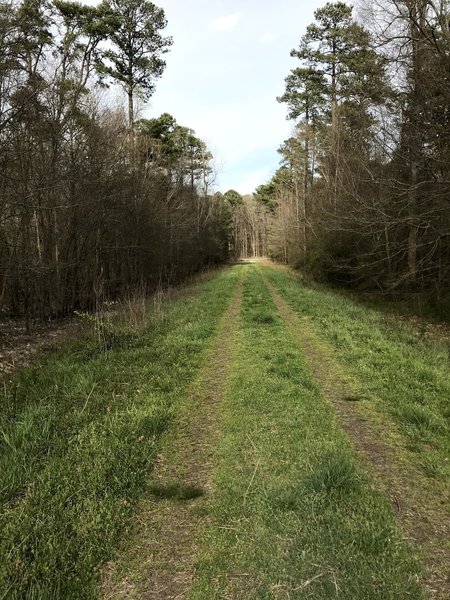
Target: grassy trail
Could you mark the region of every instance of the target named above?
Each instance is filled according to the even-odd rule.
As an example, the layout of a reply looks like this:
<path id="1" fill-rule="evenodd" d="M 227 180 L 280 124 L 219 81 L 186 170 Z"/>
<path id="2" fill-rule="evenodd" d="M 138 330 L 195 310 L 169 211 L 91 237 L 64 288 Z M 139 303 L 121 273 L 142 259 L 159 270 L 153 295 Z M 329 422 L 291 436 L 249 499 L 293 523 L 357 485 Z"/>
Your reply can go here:
<path id="1" fill-rule="evenodd" d="M 99 322 L 96 337 L 75 344 L 30 366 L 5 383 L 0 428 L 0 600 L 94 599 L 102 563 L 112 557 L 126 530 L 133 522 L 140 499 L 147 493 L 149 477 L 159 451 L 162 437 L 177 418 L 179 400 L 193 384 L 216 334 L 219 322 L 233 295 L 239 280 L 238 272 L 227 271 L 186 291 L 165 305 L 163 312 L 150 306 L 145 328 L 133 330 L 125 323 Z"/>
<path id="2" fill-rule="evenodd" d="M 232 368 L 227 396 L 222 438 L 218 446 L 213 491 L 209 506 L 211 523 L 203 539 L 197 565 L 197 576 L 189 597 L 194 599 L 345 598 L 349 599 L 390 598 L 421 598 L 426 596 L 420 584 L 422 571 L 413 551 L 403 540 L 387 501 L 375 488 L 374 482 L 366 472 L 308 367 L 305 357 L 291 334 L 292 326 L 284 322 L 260 274 L 251 266 L 245 282 L 235 364 Z"/>
<path id="3" fill-rule="evenodd" d="M 267 266 L 235 266 L 167 304 L 163 316 L 150 314 L 147 328 L 134 334 L 119 326 L 107 330 L 108 347 L 84 342 L 21 372 L 6 390 L 0 457 L 1 523 L 0 598 L 60 599 L 110 598 L 216 600 L 229 599 L 447 599 L 445 526 L 446 472 L 445 404 L 441 397 L 449 390 L 441 348 L 412 339 L 409 332 L 386 326 L 373 310 L 370 316 L 332 293 L 305 288 L 286 270 Z M 403 377 L 407 354 L 415 368 Z M 409 527 L 421 517 L 420 528 Z M 427 389 L 427 403 L 420 393 Z"/>

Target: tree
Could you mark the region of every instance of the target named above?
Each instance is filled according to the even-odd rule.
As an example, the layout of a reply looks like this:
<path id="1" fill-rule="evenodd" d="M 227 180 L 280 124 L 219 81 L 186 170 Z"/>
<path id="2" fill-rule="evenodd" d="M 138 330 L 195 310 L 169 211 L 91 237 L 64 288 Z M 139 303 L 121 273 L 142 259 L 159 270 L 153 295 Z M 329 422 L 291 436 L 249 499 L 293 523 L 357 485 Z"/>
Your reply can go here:
<path id="1" fill-rule="evenodd" d="M 233 207 L 244 204 L 243 203 L 243 196 L 236 191 L 237 190 L 231 189 L 224 193 L 224 199 Z"/>
<path id="2" fill-rule="evenodd" d="M 0 310 L 26 319 L 64 316 L 76 309 L 93 309 L 105 300 L 152 288 L 163 279 L 177 280 L 209 263 L 224 261 L 228 251 L 227 237 L 229 218 L 222 202 L 216 202 L 208 196 L 206 187 L 211 173 L 210 154 L 191 128 L 179 126 L 173 117 L 166 115 L 147 124 L 147 131 L 130 136 L 124 111 L 105 106 L 95 92 L 99 74 L 110 61 L 106 57 L 110 37 L 124 24 L 106 2 L 94 7 L 63 0 L 25 0 L 20 3 L 13 0 L 0 7 Z M 132 163 L 130 159 L 130 141 L 133 148 Z"/>
<path id="3" fill-rule="evenodd" d="M 332 123 L 337 117 L 337 109 L 340 102 L 351 99 L 381 99 L 383 92 L 383 66 L 378 55 L 373 49 L 368 31 L 355 21 L 352 16 L 353 8 L 343 2 L 328 3 L 314 13 L 316 22 L 308 26 L 306 33 L 302 38 L 298 49 L 292 51 L 291 55 L 306 63 L 308 67 L 297 73 L 299 80 L 304 83 L 305 89 L 312 88 L 313 94 L 320 103 L 325 93 L 329 100 Z M 304 111 L 308 110 L 306 104 Z"/>
<path id="4" fill-rule="evenodd" d="M 401 118 L 397 122 L 398 137 L 391 164 L 392 173 L 391 193 L 398 211 L 402 212 L 402 231 L 397 240 L 401 245 L 405 265 L 400 282 L 422 287 L 429 281 L 439 282 L 438 289 L 449 277 L 448 273 L 450 225 L 445 198 L 448 194 L 450 121 L 448 108 L 450 104 L 450 60 L 449 7 L 447 2 L 436 3 L 425 0 L 396 0 L 388 9 L 397 24 L 397 31 L 388 30 L 382 31 L 382 42 L 401 57 L 400 69 L 403 75 L 399 82 L 395 108 Z M 398 39 L 403 43 L 398 49 Z"/>
<path id="5" fill-rule="evenodd" d="M 267 234 L 268 230 L 267 224 L 269 216 L 269 212 L 268 208 L 264 202 L 252 195 L 241 196 L 236 190 L 228 190 L 223 197 L 224 201 L 228 205 L 231 216 L 230 244 L 234 258 L 242 258 L 267 256 L 268 246 Z"/>
<path id="6" fill-rule="evenodd" d="M 261 185 L 256 188 L 254 195 L 254 199 L 259 202 L 266 206 L 267 210 L 272 213 L 275 211 L 277 203 L 276 200 L 276 175 L 270 182 Z"/>
<path id="7" fill-rule="evenodd" d="M 100 70 L 122 85 L 128 97 L 128 119 L 130 130 L 133 126 L 135 117 L 134 102 L 135 94 L 140 94 L 144 99 L 148 99 L 153 93 L 155 86 L 155 80 L 161 76 L 165 67 L 165 63 L 162 57 L 168 50 L 172 43 L 172 38 L 162 36 L 160 32 L 166 27 L 167 23 L 163 9 L 156 7 L 153 3 L 146 0 L 105 0 L 106 5 L 117 19 L 119 25 L 109 34 L 109 40 L 113 44 L 112 48 L 105 50 L 106 64 L 101 65 Z"/>
<path id="8" fill-rule="evenodd" d="M 383 102 L 386 92 L 385 75 L 383 62 L 372 46 L 369 32 L 352 18 L 352 7 L 342 2 L 329 3 L 315 12 L 316 22 L 308 26 L 297 50 L 292 50 L 291 55 L 300 59 L 303 63 L 300 68 L 294 69 L 286 81 L 286 92 L 279 100 L 287 103 L 289 108 L 288 118 L 299 119 L 308 127 L 311 122 L 314 126 L 329 124 L 328 149 L 326 161 L 323 161 L 324 176 L 329 180 L 329 191 L 330 203 L 337 209 L 339 163 L 343 140 L 342 129 L 346 121 L 352 119 L 361 125 L 361 130 L 371 124 L 369 108 L 375 104 Z M 305 136 L 305 172 L 309 171 L 309 151 L 310 137 Z M 305 177 L 305 186 L 308 186 L 308 177 Z M 357 111 L 358 118 L 354 119 Z"/>
<path id="9" fill-rule="evenodd" d="M 208 150 L 204 141 L 196 136 L 194 130 L 178 124 L 173 116 L 164 112 L 160 117 L 152 119 L 143 119 L 138 122 L 138 132 L 141 137 L 145 150 L 144 150 L 147 160 L 170 171 L 183 183 L 185 178 L 193 191 L 199 182 L 205 183 L 212 171 L 209 163 L 212 159 L 212 155 Z"/>
<path id="10" fill-rule="evenodd" d="M 100 72 L 104 66 L 104 54 L 100 47 L 101 42 L 109 39 L 120 23 L 118 18 L 105 3 L 98 6 L 87 6 L 78 2 L 63 0 L 54 0 L 55 7 L 62 18 L 64 31 L 59 48 L 62 59 L 62 78 L 73 75 L 73 66 L 76 65 L 75 69 L 77 73 L 77 87 L 80 89 L 84 88 L 95 69 Z M 72 73 L 69 72 L 72 66 Z"/>
<path id="11" fill-rule="evenodd" d="M 309 66 L 305 67 L 299 67 L 292 70 L 290 75 L 285 79 L 286 87 L 285 93 L 276 100 L 288 104 L 288 113 L 287 118 L 293 120 L 303 117 L 306 123 L 314 122 L 315 124 L 323 115 L 323 111 L 326 105 L 327 84 L 324 74 L 315 68 Z"/>
<path id="12" fill-rule="evenodd" d="M 24 111 L 30 103 L 36 102 L 36 98 L 45 86 L 43 79 L 39 71 L 44 53 L 52 44 L 50 7 L 48 3 L 35 0 L 26 0 L 21 4 L 16 6 L 14 2 L 4 2 L 0 4 L 0 132 Z"/>
<path id="13" fill-rule="evenodd" d="M 291 53 L 302 62 L 286 79 L 286 92 L 279 100 L 288 104 L 288 118 L 296 121 L 295 133 L 281 146 L 282 164 L 288 175 L 277 188 L 277 205 L 270 224 L 272 253 L 279 258 L 295 264 L 299 256 L 303 266 L 336 283 L 363 286 L 367 289 L 418 291 L 423 290 L 441 297 L 450 286 L 450 213 L 448 209 L 449 186 L 450 92 L 450 43 L 448 2 L 431 2 L 427 0 L 360 0 L 358 17 L 365 16 L 365 24 L 353 17 L 352 7 L 341 2 L 329 3 L 315 13 L 316 21 L 307 28 L 298 48 Z M 297 244 L 303 245 L 302 252 L 298 253 Z"/>

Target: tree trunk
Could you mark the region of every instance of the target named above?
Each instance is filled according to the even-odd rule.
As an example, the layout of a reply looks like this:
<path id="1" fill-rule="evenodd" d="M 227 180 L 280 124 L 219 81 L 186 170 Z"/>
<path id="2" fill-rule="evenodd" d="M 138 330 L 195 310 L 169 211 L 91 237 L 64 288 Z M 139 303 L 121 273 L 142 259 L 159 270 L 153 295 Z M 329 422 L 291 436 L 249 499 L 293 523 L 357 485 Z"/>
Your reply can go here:
<path id="1" fill-rule="evenodd" d="M 418 233 L 417 220 L 418 202 L 417 193 L 419 160 L 422 154 L 422 148 L 420 136 L 420 110 L 422 98 L 423 79 L 424 75 L 422 67 L 423 59 L 423 46 L 422 33 L 426 20 L 426 3 L 422 0 L 417 0 L 412 8 L 413 18 L 411 22 L 412 57 L 412 76 L 411 105 L 409 141 L 409 153 L 410 151 L 408 206 L 409 226 L 407 259 L 409 277 L 414 281 L 417 276 L 417 241 Z"/>
<path id="2" fill-rule="evenodd" d="M 131 130 L 133 129 L 134 121 L 134 103 L 133 92 L 131 88 L 129 88 L 127 93 L 128 97 L 128 119 L 129 129 Z"/>

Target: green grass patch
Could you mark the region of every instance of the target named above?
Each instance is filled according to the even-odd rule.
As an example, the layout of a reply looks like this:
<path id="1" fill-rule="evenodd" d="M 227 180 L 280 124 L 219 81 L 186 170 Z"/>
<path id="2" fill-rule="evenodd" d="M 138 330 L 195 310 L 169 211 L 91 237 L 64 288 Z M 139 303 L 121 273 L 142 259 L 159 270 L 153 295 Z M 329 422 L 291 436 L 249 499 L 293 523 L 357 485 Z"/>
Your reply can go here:
<path id="1" fill-rule="evenodd" d="M 165 305 L 163 318 L 147 314 L 147 325 L 139 331 L 128 328 L 124 320 L 96 324 L 96 332 L 92 339 L 77 342 L 18 373 L 6 386 L 1 411 L 0 444 L 0 598 L 17 599 L 85 599 L 95 597 L 95 587 L 101 563 L 111 557 L 124 529 L 131 521 L 137 502 L 146 489 L 150 472 L 162 433 L 170 426 L 179 399 L 195 378 L 238 281 L 239 269 L 233 269 L 197 286 L 195 293 L 183 295 Z M 153 490 L 153 494 L 171 494 L 182 500 L 200 494 L 199 490 L 189 489 Z"/>
<path id="2" fill-rule="evenodd" d="M 244 284 L 241 328 L 236 340 L 236 354 L 224 403 L 223 437 L 217 450 L 213 492 L 206 509 L 209 525 L 202 539 L 197 565 L 197 577 L 190 596 L 193 600 L 232 598 L 258 599 L 291 598 L 329 599 L 334 598 L 395 599 L 425 597 L 417 581 L 422 571 L 397 529 L 386 500 L 373 489 L 373 484 L 361 468 L 346 436 L 337 423 L 333 412 L 307 368 L 304 358 L 289 334 L 255 268 L 250 268 Z M 273 317 L 262 322 L 261 314 Z"/>
<path id="3" fill-rule="evenodd" d="M 279 269 L 263 267 L 264 273 L 290 306 L 302 316 L 307 316 L 315 327 L 318 335 L 336 350 L 336 359 L 343 364 L 346 370 L 358 383 L 358 388 L 366 401 L 377 400 L 371 404 L 396 425 L 398 430 L 405 439 L 405 445 L 418 454 L 419 462 L 428 476 L 448 481 L 450 477 L 450 437 L 449 433 L 450 363 L 447 342 L 421 335 L 417 328 L 410 327 L 404 323 L 394 324 L 391 314 L 355 303 L 346 297 L 333 291 L 301 284 L 295 276 Z"/>

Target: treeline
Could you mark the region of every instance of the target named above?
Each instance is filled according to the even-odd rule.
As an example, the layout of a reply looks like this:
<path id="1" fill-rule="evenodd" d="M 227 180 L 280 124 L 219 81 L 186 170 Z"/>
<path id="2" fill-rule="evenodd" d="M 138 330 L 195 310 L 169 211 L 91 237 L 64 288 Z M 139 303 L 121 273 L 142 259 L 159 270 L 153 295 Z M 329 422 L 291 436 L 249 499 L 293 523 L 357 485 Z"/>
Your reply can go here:
<path id="1" fill-rule="evenodd" d="M 265 257 L 269 255 L 268 229 L 270 220 L 265 207 L 251 195 L 247 195 L 243 196 L 233 189 L 229 189 L 223 196 L 219 191 L 216 195 L 217 200 L 227 206 L 229 214 L 229 247 L 230 257 L 235 260 L 244 257 Z"/>
<path id="2" fill-rule="evenodd" d="M 290 53 L 299 62 L 286 79 L 286 90 L 279 100 L 288 106 L 288 118 L 295 122 L 293 134 L 280 148 L 282 164 L 270 183 L 259 187 L 254 197 L 265 203 L 271 216 L 269 231 L 270 253 L 276 259 L 301 267 L 315 276 L 338 284 L 389 292 L 424 292 L 441 304 L 450 292 L 450 18 L 448 3 L 425 0 L 361 0 L 357 13 L 344 2 L 329 3 L 315 12 L 315 21 L 307 27 L 298 47 Z"/>
<path id="3" fill-rule="evenodd" d="M 108 0 L 94 7 L 74 2 L 29 0 L 22 2 L 1 2 L 0 16 L 0 311 L 29 318 L 61 317 L 76 309 L 94 308 L 104 301 L 138 289 L 145 291 L 161 282 L 180 278 L 206 264 L 223 261 L 227 257 L 229 216 L 223 204 L 211 197 L 210 188 L 214 175 L 211 166 L 211 154 L 191 129 L 181 126 L 168 114 L 157 119 L 136 121 L 135 100 L 148 98 L 165 67 L 163 57 L 173 41 L 160 33 L 167 26 L 163 10 L 144 0 Z M 120 85 L 127 97 L 127 111 L 111 105 L 111 99 L 101 89 L 111 85 Z"/>

